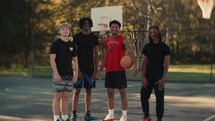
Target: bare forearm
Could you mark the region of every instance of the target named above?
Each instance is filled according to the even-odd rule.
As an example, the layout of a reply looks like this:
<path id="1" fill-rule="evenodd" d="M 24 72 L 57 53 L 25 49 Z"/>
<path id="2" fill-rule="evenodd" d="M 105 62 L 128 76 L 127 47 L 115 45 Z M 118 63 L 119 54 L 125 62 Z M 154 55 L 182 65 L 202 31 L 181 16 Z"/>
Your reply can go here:
<path id="1" fill-rule="evenodd" d="M 50 63 L 52 70 L 55 75 L 59 75 L 59 73 L 57 69 L 57 64 L 56 66 L 55 58 L 54 57 L 50 55 Z"/>
<path id="2" fill-rule="evenodd" d="M 73 60 L 74 62 L 75 74 L 76 75 L 78 75 L 78 71 L 79 69 L 77 57 L 76 56 Z"/>
<path id="3" fill-rule="evenodd" d="M 167 56 L 165 56 L 164 62 L 163 67 L 164 65 L 164 70 L 162 78 L 164 81 L 166 78 L 166 76 L 168 72 L 169 67 L 170 57 L 168 54 Z"/>

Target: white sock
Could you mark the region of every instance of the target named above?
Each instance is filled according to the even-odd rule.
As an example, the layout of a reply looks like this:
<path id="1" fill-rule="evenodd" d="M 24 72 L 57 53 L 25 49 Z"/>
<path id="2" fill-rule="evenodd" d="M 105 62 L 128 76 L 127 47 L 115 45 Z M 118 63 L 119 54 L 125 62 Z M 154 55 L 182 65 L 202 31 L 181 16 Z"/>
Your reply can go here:
<path id="1" fill-rule="evenodd" d="M 58 120 L 60 118 L 59 115 L 54 115 L 54 121 Z"/>
<path id="2" fill-rule="evenodd" d="M 127 117 L 127 110 L 122 110 L 122 115 L 123 117 Z"/>
<path id="3" fill-rule="evenodd" d="M 62 115 L 62 118 L 64 121 L 68 119 L 68 115 Z"/>
<path id="4" fill-rule="evenodd" d="M 113 119 L 114 117 L 114 109 L 109 109 L 109 118 Z"/>

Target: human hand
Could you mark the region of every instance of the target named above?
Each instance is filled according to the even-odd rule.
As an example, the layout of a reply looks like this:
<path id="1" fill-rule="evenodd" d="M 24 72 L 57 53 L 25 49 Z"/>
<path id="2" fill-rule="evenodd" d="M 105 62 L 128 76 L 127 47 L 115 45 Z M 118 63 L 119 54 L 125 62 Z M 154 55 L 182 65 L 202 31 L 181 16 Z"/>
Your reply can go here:
<path id="1" fill-rule="evenodd" d="M 161 79 L 155 83 L 157 84 L 155 85 L 158 85 L 158 90 L 161 91 L 164 89 L 164 81 L 165 80 Z"/>
<path id="2" fill-rule="evenodd" d="M 134 64 L 132 70 L 132 74 L 134 78 L 137 74 L 137 66 L 138 65 Z"/>
<path id="3" fill-rule="evenodd" d="M 54 74 L 54 78 L 56 83 L 60 83 L 62 80 L 61 76 L 59 74 L 56 74 L 55 76 Z"/>
<path id="4" fill-rule="evenodd" d="M 99 71 L 97 74 L 97 77 L 100 81 L 102 78 L 102 71 Z"/>
<path id="5" fill-rule="evenodd" d="M 141 82 L 142 87 L 145 88 L 148 86 L 148 82 L 146 78 L 144 76 Z"/>

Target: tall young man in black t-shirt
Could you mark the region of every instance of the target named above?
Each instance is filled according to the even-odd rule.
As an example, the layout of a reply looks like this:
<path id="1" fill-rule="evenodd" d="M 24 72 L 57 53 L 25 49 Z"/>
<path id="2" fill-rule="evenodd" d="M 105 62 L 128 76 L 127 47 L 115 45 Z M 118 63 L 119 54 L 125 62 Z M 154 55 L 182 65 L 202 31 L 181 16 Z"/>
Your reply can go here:
<path id="1" fill-rule="evenodd" d="M 149 29 L 149 43 L 144 46 L 142 53 L 144 57 L 143 63 L 142 74 L 142 87 L 140 92 L 141 96 L 141 100 L 142 108 L 144 115 L 143 119 L 140 120 L 143 121 L 151 121 L 151 119 L 149 113 L 149 100 L 151 93 L 154 87 L 156 99 L 156 111 L 157 121 L 162 121 L 162 119 L 164 111 L 164 85 L 169 66 L 170 56 L 170 50 L 168 46 L 162 42 L 162 38 L 161 33 L 158 26 L 151 26 Z"/>
<path id="2" fill-rule="evenodd" d="M 91 116 L 90 112 L 91 100 L 91 88 L 95 87 L 95 78 L 97 74 L 98 60 L 98 54 L 99 44 L 98 37 L 92 33 L 91 32 L 91 28 L 93 25 L 93 23 L 91 19 L 87 17 L 83 17 L 85 18 L 80 19 L 79 26 L 81 28 L 81 32 L 75 35 L 73 39 L 77 46 L 78 59 L 79 67 L 79 73 L 78 80 L 76 84 L 74 84 L 75 91 L 73 95 L 72 104 L 72 119 L 75 121 L 76 121 L 77 116 L 76 114 L 78 106 L 79 95 L 82 87 L 84 87 L 86 91 L 85 92 L 85 110 L 86 114 L 85 115 L 84 120 L 87 121 L 95 120 L 95 118 Z"/>
<path id="3" fill-rule="evenodd" d="M 77 53 L 75 44 L 70 41 L 69 40 L 71 26 L 65 22 L 58 27 L 60 36 L 60 38 L 53 42 L 50 48 L 50 61 L 51 67 L 53 71 L 53 89 L 55 93 L 52 105 L 53 113 L 54 117 L 54 121 L 60 121 L 60 117 L 59 115 L 61 112 L 63 121 L 70 121 L 68 117 L 68 104 L 69 94 L 72 90 L 72 85 L 77 81 L 78 75 L 78 66 Z M 76 75 L 73 74 L 72 61 L 74 62 L 75 74 Z"/>

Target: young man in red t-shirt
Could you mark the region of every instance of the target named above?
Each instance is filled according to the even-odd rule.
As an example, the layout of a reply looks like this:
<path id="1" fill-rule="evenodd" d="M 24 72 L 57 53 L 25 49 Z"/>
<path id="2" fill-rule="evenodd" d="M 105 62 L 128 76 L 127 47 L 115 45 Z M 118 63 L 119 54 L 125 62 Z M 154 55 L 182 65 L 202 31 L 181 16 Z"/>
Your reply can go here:
<path id="1" fill-rule="evenodd" d="M 119 32 L 121 25 L 120 21 L 114 20 L 109 23 L 110 29 L 112 36 L 104 41 L 105 51 L 105 55 L 102 61 L 102 63 L 98 74 L 100 78 L 101 77 L 101 73 L 104 67 L 106 68 L 105 85 L 107 89 L 108 95 L 108 103 L 109 113 L 103 121 L 114 121 L 114 95 L 115 89 L 119 89 L 120 95 L 121 95 L 122 105 L 122 115 L 120 119 L 120 121 L 127 121 L 127 102 L 126 91 L 127 85 L 126 78 L 125 69 L 121 67 L 120 62 L 120 60 L 125 54 L 126 49 L 132 58 L 134 64 L 133 67 L 132 72 L 134 76 L 135 76 L 137 72 L 137 68 L 136 59 L 133 53 L 128 41 L 126 40 L 124 36 L 120 35 Z"/>

